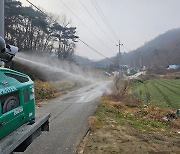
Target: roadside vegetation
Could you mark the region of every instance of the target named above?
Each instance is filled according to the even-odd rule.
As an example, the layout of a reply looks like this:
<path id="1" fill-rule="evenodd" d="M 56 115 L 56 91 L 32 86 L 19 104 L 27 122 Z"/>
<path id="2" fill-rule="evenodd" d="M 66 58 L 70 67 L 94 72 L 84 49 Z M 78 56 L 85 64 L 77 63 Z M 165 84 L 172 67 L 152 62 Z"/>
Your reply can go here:
<path id="1" fill-rule="evenodd" d="M 85 153 L 107 154 L 111 153 L 115 154 L 124 153 L 152 153 L 156 152 L 165 153 L 180 153 L 180 117 L 176 113 L 180 106 L 180 79 L 172 79 L 159 77 L 157 78 L 151 78 L 143 76 L 139 79 L 126 80 L 116 79 L 115 82 L 114 89 L 111 95 L 105 96 L 101 99 L 100 104 L 97 110 L 96 114 L 89 119 L 90 130 L 89 132 L 80 145 L 80 148 L 78 149 L 78 153 Z"/>
<path id="2" fill-rule="evenodd" d="M 50 82 L 38 80 L 36 80 L 34 81 L 35 85 L 35 89 L 36 105 L 40 106 L 46 101 L 60 96 L 69 92 L 78 87 L 78 82 L 74 80 L 70 80 L 56 81 Z"/>
<path id="3" fill-rule="evenodd" d="M 33 8 L 32 6 L 25 6 L 18 0 L 4 0 L 5 10 L 5 39 L 7 44 L 12 44 L 16 46 L 23 52 L 23 51 L 30 54 L 37 53 L 35 54 L 48 55 L 50 58 L 52 55 L 60 60 L 72 61 L 72 57 L 74 54 L 76 46 L 76 40 L 78 37 L 76 34 L 76 27 L 72 25 L 70 21 L 67 18 L 65 14 L 57 17 L 57 16 L 51 13 L 43 12 Z"/>

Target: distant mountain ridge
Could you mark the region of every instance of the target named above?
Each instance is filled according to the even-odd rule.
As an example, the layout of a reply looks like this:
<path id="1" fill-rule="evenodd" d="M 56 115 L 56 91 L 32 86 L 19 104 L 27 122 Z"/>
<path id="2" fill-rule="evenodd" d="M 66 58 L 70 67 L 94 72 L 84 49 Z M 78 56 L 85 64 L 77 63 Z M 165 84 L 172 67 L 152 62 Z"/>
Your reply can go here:
<path id="1" fill-rule="evenodd" d="M 93 65 L 93 61 L 85 57 L 80 56 L 75 54 L 74 56 L 73 54 L 73 60 L 79 65 L 86 67 L 91 67 L 89 66 Z"/>
<path id="2" fill-rule="evenodd" d="M 176 28 L 178 29 L 173 29 L 168 31 L 163 34 L 161 34 L 153 39 L 145 43 L 145 44 L 138 48 L 128 53 L 122 54 L 121 57 L 120 63 L 123 65 L 129 65 L 132 67 L 140 68 L 138 67 L 142 66 L 146 66 L 152 68 L 165 68 L 169 65 L 174 64 L 180 64 L 180 28 Z M 105 68 L 113 65 L 114 67 L 116 64 L 116 67 L 119 66 L 118 62 L 117 57 L 113 57 L 108 59 L 104 59 L 100 61 L 96 62 L 94 62 L 86 58 L 78 56 L 75 56 L 74 59 L 80 65 L 91 67 L 96 67 Z"/>
<path id="3" fill-rule="evenodd" d="M 180 64 L 180 28 L 176 29 L 170 30 L 165 33 L 160 35 L 154 39 L 146 43 L 141 47 L 135 50 L 128 54 L 134 54 L 136 64 L 140 63 L 141 60 L 141 64 L 144 65 L 151 67 L 155 66 L 159 66 L 164 67 L 170 64 Z M 129 59 L 128 56 L 129 56 L 127 53 L 127 57 L 124 57 Z"/>

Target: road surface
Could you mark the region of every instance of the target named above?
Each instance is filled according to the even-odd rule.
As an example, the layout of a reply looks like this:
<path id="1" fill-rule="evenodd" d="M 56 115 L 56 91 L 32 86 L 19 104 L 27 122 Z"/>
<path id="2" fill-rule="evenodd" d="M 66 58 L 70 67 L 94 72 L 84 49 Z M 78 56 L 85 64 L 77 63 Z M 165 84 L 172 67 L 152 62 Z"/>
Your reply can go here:
<path id="1" fill-rule="evenodd" d="M 37 114 L 40 115 L 51 111 L 50 126 L 50 131 L 42 133 L 42 135 L 33 142 L 24 153 L 27 154 L 72 154 L 76 153 L 77 147 L 81 140 L 88 130 L 88 117 L 94 114 L 98 104 L 98 100 L 105 92 L 109 92 L 109 90 L 106 86 L 111 82 L 109 81 L 103 81 L 105 82 L 100 82 L 80 89 L 67 94 L 60 98 L 58 98 L 48 102 L 49 103 L 37 109 Z"/>

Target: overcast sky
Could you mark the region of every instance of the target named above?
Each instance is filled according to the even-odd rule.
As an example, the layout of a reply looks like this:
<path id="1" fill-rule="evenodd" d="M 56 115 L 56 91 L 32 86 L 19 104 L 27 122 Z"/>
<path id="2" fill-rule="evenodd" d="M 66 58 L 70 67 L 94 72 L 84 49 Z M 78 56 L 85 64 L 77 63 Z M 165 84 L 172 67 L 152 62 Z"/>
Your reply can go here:
<path id="1" fill-rule="evenodd" d="M 180 0 L 30 0 L 34 4 L 42 8 L 48 12 L 51 12 L 57 15 L 61 16 L 62 14 L 66 14 L 67 18 L 72 21 L 72 25 L 77 27 L 78 36 L 84 41 L 107 57 L 115 56 L 118 51 L 118 47 L 115 45 L 118 44 L 117 36 L 125 46 L 120 48 L 122 52 L 127 52 L 130 50 L 138 48 L 146 42 L 152 39 L 158 35 L 163 33 L 171 29 L 180 27 Z M 78 42 L 77 45 L 76 54 L 90 58 L 96 60 L 104 58 L 99 55 L 80 42 Z M 96 7 L 97 7 L 96 1 L 99 5 L 101 9 L 113 30 L 113 32 L 105 24 L 95 8 L 92 2 L 93 1 Z M 89 15 L 83 7 L 80 2 L 82 2 L 96 21 L 101 28 L 101 30 L 94 21 Z M 64 5 L 62 1 L 76 14 L 81 21 L 78 20 Z M 23 4 L 27 4 L 25 0 L 20 0 Z"/>

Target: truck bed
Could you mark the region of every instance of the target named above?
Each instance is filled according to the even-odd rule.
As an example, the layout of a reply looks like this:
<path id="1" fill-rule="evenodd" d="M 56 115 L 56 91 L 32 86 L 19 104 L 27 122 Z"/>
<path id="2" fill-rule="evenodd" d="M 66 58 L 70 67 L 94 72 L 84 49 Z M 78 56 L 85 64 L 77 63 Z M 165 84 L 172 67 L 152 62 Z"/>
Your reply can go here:
<path id="1" fill-rule="evenodd" d="M 9 154 L 15 152 L 23 152 L 27 147 L 29 145 L 33 142 L 33 140 L 41 134 L 41 131 L 49 131 L 49 123 L 50 113 L 49 113 L 45 115 L 39 118 L 40 117 L 36 117 L 35 123 L 31 125 L 25 124 L 20 127 L 10 134 L 4 138 L 0 140 L 0 154 Z"/>

